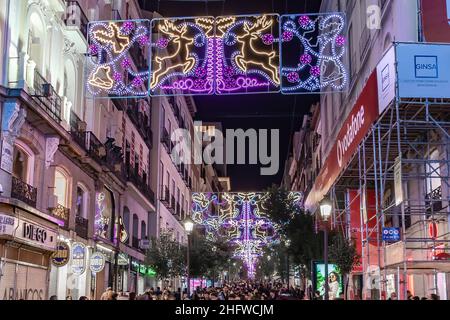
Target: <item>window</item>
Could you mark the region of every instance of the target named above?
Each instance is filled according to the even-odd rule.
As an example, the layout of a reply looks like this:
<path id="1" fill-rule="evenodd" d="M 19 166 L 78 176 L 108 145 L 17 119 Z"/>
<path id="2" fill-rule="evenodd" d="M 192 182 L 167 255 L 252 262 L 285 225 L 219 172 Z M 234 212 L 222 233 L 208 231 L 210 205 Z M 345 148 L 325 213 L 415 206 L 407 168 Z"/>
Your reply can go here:
<path id="1" fill-rule="evenodd" d="M 138 216 L 135 214 L 133 214 L 133 227 L 132 238 L 133 236 L 132 242 L 132 246 L 136 248 L 138 247 L 138 233 L 139 223 Z"/>
<path id="2" fill-rule="evenodd" d="M 141 239 L 146 239 L 147 235 L 146 230 L 146 225 L 145 221 L 141 221 Z"/>
<path id="3" fill-rule="evenodd" d="M 19 146 L 15 145 L 13 153 L 13 176 L 18 179 L 22 180 L 24 182 L 29 183 L 29 172 L 30 158 L 27 152 L 26 152 L 21 148 Z"/>
<path id="4" fill-rule="evenodd" d="M 69 191 L 68 193 L 69 184 L 67 175 L 59 168 L 58 167 L 55 171 L 54 188 L 54 194 L 57 198 L 57 204 L 67 208 L 68 206 L 68 197 Z"/>
<path id="5" fill-rule="evenodd" d="M 76 203 L 76 216 L 78 217 L 87 218 L 88 198 L 88 194 L 87 189 L 80 185 L 77 186 Z"/>
<path id="6" fill-rule="evenodd" d="M 125 205 L 123 212 L 123 222 L 126 233 L 129 235 L 130 225 L 130 211 L 128 207 L 126 206 Z M 128 235 L 127 241 L 124 243 L 128 244 L 129 243 L 129 239 L 130 237 Z"/>

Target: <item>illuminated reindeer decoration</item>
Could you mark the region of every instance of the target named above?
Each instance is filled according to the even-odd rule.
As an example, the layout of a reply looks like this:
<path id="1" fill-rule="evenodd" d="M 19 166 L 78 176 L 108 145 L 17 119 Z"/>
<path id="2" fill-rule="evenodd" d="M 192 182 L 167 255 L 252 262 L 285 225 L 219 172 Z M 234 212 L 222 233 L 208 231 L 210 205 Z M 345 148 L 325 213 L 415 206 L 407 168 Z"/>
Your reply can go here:
<path id="1" fill-rule="evenodd" d="M 194 39 L 185 36 L 187 29 L 187 25 L 185 24 L 179 26 L 175 26 L 174 23 L 164 19 L 164 24 L 159 25 L 159 30 L 170 37 L 172 42 L 176 45 L 174 52 L 161 57 L 157 56 L 154 61 L 156 62 L 157 66 L 152 72 L 152 80 L 150 86 L 152 88 L 156 87 L 163 76 L 169 73 L 183 72 L 185 74 L 192 70 L 195 65 L 196 59 L 190 55 L 191 50 L 190 49 L 194 42 Z M 181 63 L 177 61 L 181 58 Z"/>
<path id="2" fill-rule="evenodd" d="M 240 45 L 239 48 L 240 53 L 235 56 L 235 62 L 238 67 L 246 73 L 250 66 L 262 67 L 264 69 L 270 74 L 273 81 L 278 84 L 280 83 L 279 76 L 279 72 L 276 61 L 278 58 L 275 51 L 271 51 L 269 52 L 257 50 L 254 43 L 259 39 L 262 32 L 272 26 L 273 20 L 267 20 L 267 16 L 264 16 L 257 18 L 256 22 L 251 25 L 248 21 L 245 21 L 243 25 L 244 34 L 237 37 L 237 40 Z"/>

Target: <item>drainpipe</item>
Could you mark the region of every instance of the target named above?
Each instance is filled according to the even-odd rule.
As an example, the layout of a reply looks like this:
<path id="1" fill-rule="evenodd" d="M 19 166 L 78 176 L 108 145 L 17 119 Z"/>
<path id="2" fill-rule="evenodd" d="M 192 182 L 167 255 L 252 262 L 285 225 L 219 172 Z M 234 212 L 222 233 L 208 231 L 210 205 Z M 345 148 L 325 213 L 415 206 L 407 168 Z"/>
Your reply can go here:
<path id="1" fill-rule="evenodd" d="M 418 41 L 421 42 L 425 42 L 423 31 L 422 18 L 422 9 L 421 0 L 417 0 L 417 6 L 418 12 L 417 10 L 418 32 Z"/>
<path id="2" fill-rule="evenodd" d="M 4 31 L 5 36 L 3 40 L 3 67 L 0 84 L 6 87 L 7 87 L 7 83 L 6 83 L 8 71 L 8 54 L 10 34 L 9 27 L 10 29 L 9 22 L 9 16 L 10 10 L 11 0 L 7 0 L 6 9 L 4 28 L 5 28 L 5 33 Z"/>

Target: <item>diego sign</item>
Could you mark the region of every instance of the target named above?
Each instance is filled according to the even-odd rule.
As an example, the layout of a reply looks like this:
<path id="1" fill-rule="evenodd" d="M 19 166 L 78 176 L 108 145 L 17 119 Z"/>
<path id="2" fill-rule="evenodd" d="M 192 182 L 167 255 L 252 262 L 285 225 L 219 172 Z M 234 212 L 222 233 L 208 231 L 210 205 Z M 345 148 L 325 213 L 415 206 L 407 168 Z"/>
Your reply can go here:
<path id="1" fill-rule="evenodd" d="M 93 273 L 97 273 L 102 271 L 104 268 L 106 259 L 104 254 L 100 252 L 94 252 L 91 257 L 90 260 L 90 269 Z"/>
<path id="2" fill-rule="evenodd" d="M 76 275 L 80 275 L 84 273 L 86 268 L 86 246 L 82 243 L 74 243 L 72 246 L 72 254 L 71 267 L 72 273 Z"/>
<path id="3" fill-rule="evenodd" d="M 52 254 L 51 259 L 52 264 L 58 267 L 60 267 L 64 266 L 68 263 L 70 256 L 70 249 L 69 245 L 65 242 L 61 241 L 62 242 L 58 242 L 56 247 L 56 251 Z"/>

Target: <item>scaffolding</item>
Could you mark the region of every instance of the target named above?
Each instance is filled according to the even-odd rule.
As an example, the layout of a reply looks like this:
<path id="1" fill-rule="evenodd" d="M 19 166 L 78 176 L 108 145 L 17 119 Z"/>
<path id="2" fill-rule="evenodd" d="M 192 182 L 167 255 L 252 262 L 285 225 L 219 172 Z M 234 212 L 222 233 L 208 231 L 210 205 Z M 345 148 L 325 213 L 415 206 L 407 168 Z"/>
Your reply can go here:
<path id="1" fill-rule="evenodd" d="M 449 196 L 450 128 L 450 99 L 396 99 L 385 110 L 361 143 L 346 168 L 340 175 L 330 190 L 330 196 L 334 205 L 332 220 L 332 227 L 340 230 L 350 239 L 355 230 L 351 230 L 351 209 L 355 207 L 359 208 L 361 252 L 363 298 L 376 299 L 387 298 L 388 289 L 394 287 L 400 299 L 406 299 L 408 290 L 412 287 L 415 279 L 407 278 L 415 275 L 430 276 L 434 285 L 424 285 L 422 292 L 427 288 L 428 293 L 447 294 L 438 291 L 437 274 L 450 272 Z M 393 227 L 400 228 L 401 240 L 394 242 L 383 241 L 382 232 L 384 227 Z M 378 282 L 371 286 L 367 281 L 372 279 L 369 273 L 379 267 Z"/>

